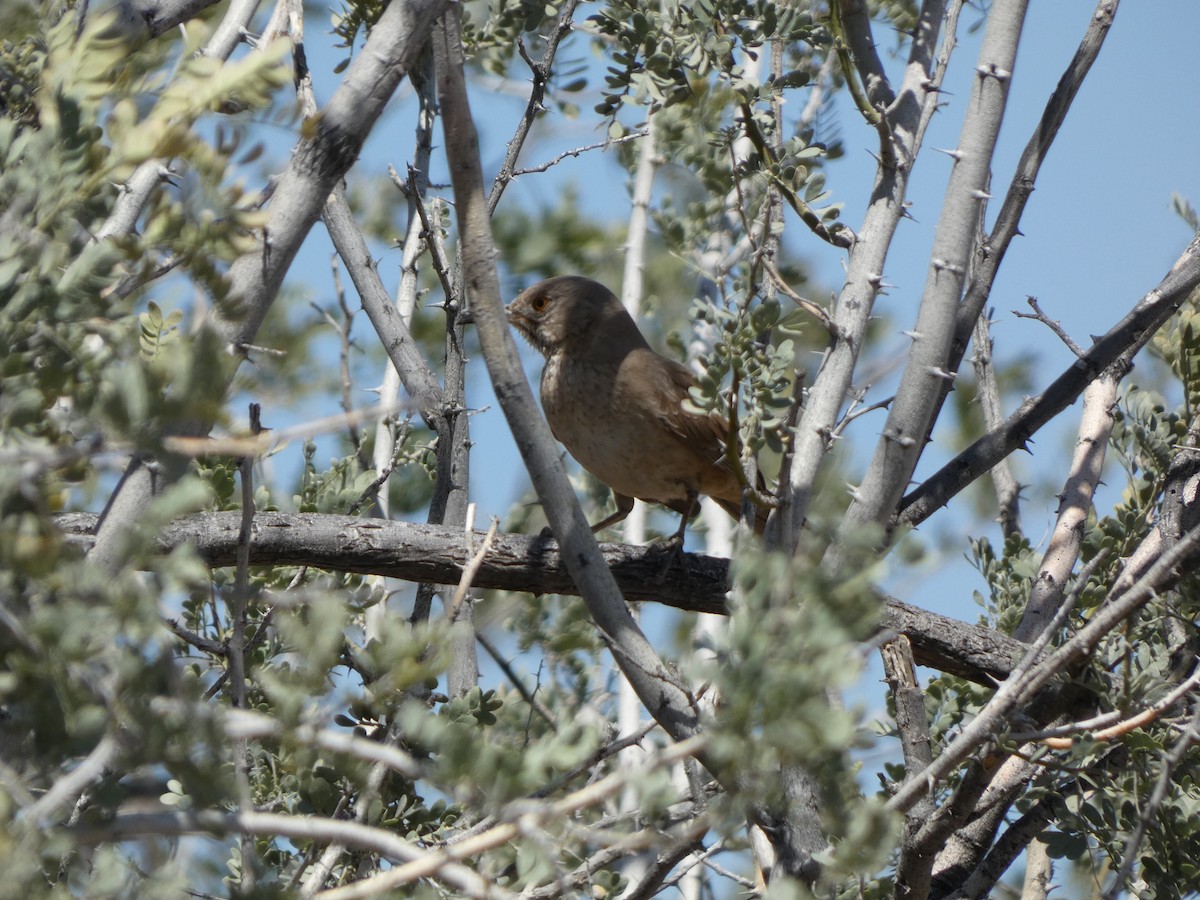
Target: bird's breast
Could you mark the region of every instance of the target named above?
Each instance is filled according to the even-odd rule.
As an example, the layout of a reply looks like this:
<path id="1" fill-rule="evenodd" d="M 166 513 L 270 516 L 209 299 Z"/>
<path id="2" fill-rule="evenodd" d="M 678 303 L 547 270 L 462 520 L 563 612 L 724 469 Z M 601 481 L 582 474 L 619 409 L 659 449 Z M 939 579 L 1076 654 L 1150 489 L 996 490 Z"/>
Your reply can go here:
<path id="1" fill-rule="evenodd" d="M 665 425 L 663 416 L 652 404 L 657 398 L 640 391 L 619 364 L 599 365 L 570 359 L 567 354 L 557 353 L 548 357 L 541 381 L 542 406 L 555 436 L 584 468 L 619 494 L 662 502 L 687 498 L 688 492 L 699 489 L 713 463 L 701 459 Z"/>

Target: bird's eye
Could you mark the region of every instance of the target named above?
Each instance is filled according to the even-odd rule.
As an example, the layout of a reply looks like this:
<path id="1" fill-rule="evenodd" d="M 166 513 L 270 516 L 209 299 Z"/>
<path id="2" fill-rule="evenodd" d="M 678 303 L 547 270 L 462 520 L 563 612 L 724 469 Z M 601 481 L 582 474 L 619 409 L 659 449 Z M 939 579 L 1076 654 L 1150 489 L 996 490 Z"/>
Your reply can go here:
<path id="1" fill-rule="evenodd" d="M 539 313 L 544 311 L 548 305 L 548 300 L 547 296 L 543 294 L 539 294 L 532 299 L 530 304 L 533 311 Z"/>

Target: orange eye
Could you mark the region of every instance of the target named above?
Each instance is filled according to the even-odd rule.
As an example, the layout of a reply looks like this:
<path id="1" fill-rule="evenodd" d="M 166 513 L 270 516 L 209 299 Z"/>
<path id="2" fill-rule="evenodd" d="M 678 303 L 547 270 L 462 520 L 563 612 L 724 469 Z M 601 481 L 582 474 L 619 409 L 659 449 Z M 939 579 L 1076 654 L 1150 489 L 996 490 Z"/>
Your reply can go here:
<path id="1" fill-rule="evenodd" d="M 548 298 L 543 294 L 539 295 L 536 295 L 531 301 L 530 305 L 534 312 L 543 312 L 546 308 L 548 304 Z"/>

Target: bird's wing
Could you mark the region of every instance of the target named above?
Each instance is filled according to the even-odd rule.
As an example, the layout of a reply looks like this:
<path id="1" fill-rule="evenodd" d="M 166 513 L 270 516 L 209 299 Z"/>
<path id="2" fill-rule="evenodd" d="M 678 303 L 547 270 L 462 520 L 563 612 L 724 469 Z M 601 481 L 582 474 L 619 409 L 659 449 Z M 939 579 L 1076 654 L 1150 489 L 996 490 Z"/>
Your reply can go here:
<path id="1" fill-rule="evenodd" d="M 649 408 L 666 411 L 659 413 L 659 418 L 676 438 L 709 459 L 719 468 L 731 471 L 725 455 L 725 446 L 728 435 L 728 423 L 722 417 L 687 411 L 683 404 L 695 379 L 690 369 L 647 349 L 632 354 L 630 373 L 644 388 L 648 388 L 656 400 Z M 712 498 L 735 519 L 740 516 L 740 503 L 727 498 Z M 756 513 L 755 531 L 761 535 L 769 509 L 758 509 Z M 685 500 L 664 504 L 682 514 L 690 506 Z M 760 492 L 765 492 L 767 486 L 760 470 L 757 474 L 757 487 Z"/>
<path id="2" fill-rule="evenodd" d="M 650 350 L 636 354 L 636 374 L 644 387 L 649 388 L 657 401 L 648 408 L 661 410 L 660 417 L 674 435 L 684 442 L 707 455 L 711 453 L 713 463 L 722 462 L 727 434 L 727 423 L 718 417 L 688 411 L 682 406 L 695 379 L 689 369 Z"/>

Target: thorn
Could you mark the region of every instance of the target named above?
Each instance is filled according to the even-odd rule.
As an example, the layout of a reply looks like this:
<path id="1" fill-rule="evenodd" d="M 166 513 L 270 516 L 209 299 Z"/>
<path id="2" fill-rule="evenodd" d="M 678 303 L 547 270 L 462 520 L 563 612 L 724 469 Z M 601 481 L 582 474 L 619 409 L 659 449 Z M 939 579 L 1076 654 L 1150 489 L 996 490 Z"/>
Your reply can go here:
<path id="1" fill-rule="evenodd" d="M 919 331 L 911 330 L 902 330 L 900 333 L 903 335 L 908 337 L 915 342 L 915 341 L 919 340 L 922 336 Z"/>
<path id="2" fill-rule="evenodd" d="M 961 160 L 963 154 L 957 150 L 938 148 L 932 148 L 937 152 L 943 153 L 949 156 L 957 162 L 957 161 Z"/>
<path id="3" fill-rule="evenodd" d="M 976 72 L 982 77 L 992 77 L 1001 82 L 1007 81 L 1013 76 L 1011 72 L 1000 68 L 992 64 L 981 65 L 976 67 Z"/>
<path id="4" fill-rule="evenodd" d="M 992 199 L 992 195 L 986 191 L 977 189 L 972 192 L 972 196 L 976 199 L 981 200 L 988 200 Z"/>
<path id="5" fill-rule="evenodd" d="M 946 271 L 952 274 L 962 274 L 964 270 L 962 266 L 950 262 L 940 258 L 934 258 L 931 263 L 936 272 Z"/>
<path id="6" fill-rule="evenodd" d="M 848 493 L 854 501 L 859 502 L 862 500 L 862 495 L 857 486 L 847 483 L 846 485 Z"/>
<path id="7" fill-rule="evenodd" d="M 952 383 L 956 378 L 956 374 L 935 366 L 931 366 L 926 370 L 933 376 Z"/>
<path id="8" fill-rule="evenodd" d="M 884 440 L 895 443 L 899 446 L 906 449 L 910 448 L 916 444 L 916 439 L 906 436 L 894 431 L 886 431 L 881 434 Z"/>

